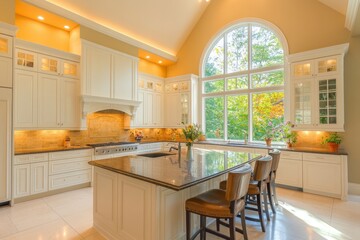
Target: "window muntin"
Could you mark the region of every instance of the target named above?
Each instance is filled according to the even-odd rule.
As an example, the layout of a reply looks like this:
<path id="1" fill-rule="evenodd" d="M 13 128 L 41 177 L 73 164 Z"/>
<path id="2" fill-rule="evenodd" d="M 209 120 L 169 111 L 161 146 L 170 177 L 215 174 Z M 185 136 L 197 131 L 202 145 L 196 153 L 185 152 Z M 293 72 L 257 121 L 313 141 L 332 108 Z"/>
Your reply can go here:
<path id="1" fill-rule="evenodd" d="M 265 124 L 270 122 L 277 125 L 284 121 L 284 106 L 283 102 L 284 96 L 284 51 L 280 40 L 272 30 L 258 23 L 247 23 L 233 26 L 219 36 L 209 48 L 205 55 L 202 74 L 203 122 L 206 137 L 210 139 L 264 141 Z M 275 141 L 281 139 L 274 137 Z"/>

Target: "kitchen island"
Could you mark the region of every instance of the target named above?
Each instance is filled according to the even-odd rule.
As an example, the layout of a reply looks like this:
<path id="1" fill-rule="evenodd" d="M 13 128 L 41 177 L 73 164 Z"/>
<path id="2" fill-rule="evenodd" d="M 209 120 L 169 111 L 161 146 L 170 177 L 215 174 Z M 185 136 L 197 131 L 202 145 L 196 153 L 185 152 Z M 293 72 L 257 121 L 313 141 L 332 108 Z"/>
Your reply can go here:
<path id="1" fill-rule="evenodd" d="M 93 215 L 95 228 L 109 239 L 149 239 L 156 240 L 185 239 L 185 213 L 184 206 L 186 199 L 213 188 L 218 188 L 220 181 L 226 179 L 226 173 L 248 163 L 252 162 L 261 157 L 259 154 L 252 154 L 248 153 L 217 150 L 218 151 L 194 148 L 191 154 L 186 153 L 165 155 L 159 157 L 135 155 L 131 156 L 92 161 L 88 163 L 94 166 L 94 202 Z M 198 228 L 198 221 L 193 221 L 193 228 Z"/>

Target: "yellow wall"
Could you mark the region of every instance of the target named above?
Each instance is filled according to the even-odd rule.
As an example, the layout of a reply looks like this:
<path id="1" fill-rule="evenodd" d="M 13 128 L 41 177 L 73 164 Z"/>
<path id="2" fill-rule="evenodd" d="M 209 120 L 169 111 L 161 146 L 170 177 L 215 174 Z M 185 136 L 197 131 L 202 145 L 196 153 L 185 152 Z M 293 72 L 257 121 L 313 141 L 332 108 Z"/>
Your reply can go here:
<path id="1" fill-rule="evenodd" d="M 258 18 L 263 19 L 276 25 L 283 33 L 287 39 L 290 53 L 294 53 L 338 44 L 347 42 L 350 33 L 344 27 L 344 16 L 316 1 L 312 0 L 303 0 L 299 1 L 289 0 L 258 0 L 254 1 L 244 0 L 221 0 L 217 1 L 212 1 L 187 39 L 177 55 L 178 59 L 177 63 L 168 67 L 167 73 L 168 77 L 191 73 L 199 75 L 199 64 L 202 53 L 209 41 L 220 31 L 229 24 L 244 18 Z"/>
<path id="2" fill-rule="evenodd" d="M 5 22 L 11 24 L 15 24 L 15 0 L 1 0 L 0 9 L 0 22 Z"/>
<path id="3" fill-rule="evenodd" d="M 36 43 L 43 45 L 60 50 L 65 51 L 69 51 L 69 32 L 64 30 L 47 25 L 19 15 L 16 15 L 15 24 L 19 29 L 16 35 L 17 38 Z"/>
<path id="4" fill-rule="evenodd" d="M 360 183 L 360 147 L 359 143 L 360 131 L 360 110 L 358 104 L 360 101 L 360 93 L 359 95 L 360 86 L 360 37 L 350 38 L 350 44 L 349 51 L 345 58 L 345 129 L 344 146 L 349 155 L 349 182 Z"/>
<path id="5" fill-rule="evenodd" d="M 139 59 L 138 69 L 140 73 L 141 72 L 157 76 L 162 77 L 166 77 L 166 67 L 161 66 L 157 64 L 147 61 L 143 59 Z"/>
<path id="6" fill-rule="evenodd" d="M 80 30 L 80 34 L 81 38 L 90 41 L 104 46 L 110 48 L 114 49 L 133 56 L 138 57 L 138 48 L 109 36 L 91 29 L 81 25 Z"/>

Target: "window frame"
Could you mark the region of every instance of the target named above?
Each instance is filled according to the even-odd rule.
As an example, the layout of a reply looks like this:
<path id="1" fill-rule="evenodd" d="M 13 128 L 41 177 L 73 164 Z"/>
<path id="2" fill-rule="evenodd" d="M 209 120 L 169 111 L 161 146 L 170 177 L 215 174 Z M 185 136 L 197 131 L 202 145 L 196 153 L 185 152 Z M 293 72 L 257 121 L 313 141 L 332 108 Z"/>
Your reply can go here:
<path id="1" fill-rule="evenodd" d="M 249 118 L 248 137 L 248 142 L 261 143 L 264 141 L 254 141 L 252 132 L 253 130 L 253 115 L 252 111 L 253 107 L 252 96 L 254 94 L 269 92 L 284 92 L 284 118 L 287 122 L 290 118 L 290 102 L 289 65 L 286 58 L 289 56 L 287 41 L 285 37 L 278 27 L 271 23 L 262 19 L 246 18 L 226 26 L 213 37 L 210 40 L 204 49 L 201 57 L 199 70 L 200 74 L 199 83 L 200 83 L 199 92 L 199 107 L 200 111 L 199 118 L 204 130 L 206 129 L 205 122 L 205 111 L 204 107 L 205 99 L 211 97 L 223 97 L 224 101 L 224 139 L 209 139 L 215 141 L 242 142 L 242 140 L 234 140 L 228 139 L 228 129 L 227 125 L 228 119 L 227 96 L 241 95 L 248 94 L 248 114 Z M 284 59 L 283 64 L 279 64 L 261 68 L 251 69 L 251 61 L 248 61 L 248 70 L 235 72 L 231 73 L 227 73 L 227 60 L 226 56 L 227 50 L 227 33 L 241 26 L 247 26 L 250 31 L 248 31 L 248 55 L 251 56 L 252 41 L 251 36 L 252 31 L 250 30 L 253 25 L 262 27 L 272 31 L 279 40 L 282 46 Z M 221 38 L 224 38 L 224 74 L 205 77 L 205 73 L 206 61 L 213 48 Z M 282 68 L 284 72 L 284 85 L 266 87 L 252 88 L 251 75 L 258 73 L 263 73 L 280 69 Z M 227 79 L 234 77 L 239 77 L 243 75 L 248 75 L 248 88 L 244 89 L 227 90 Z M 220 79 L 224 79 L 224 92 L 204 93 L 204 82 L 215 80 L 219 80 Z"/>

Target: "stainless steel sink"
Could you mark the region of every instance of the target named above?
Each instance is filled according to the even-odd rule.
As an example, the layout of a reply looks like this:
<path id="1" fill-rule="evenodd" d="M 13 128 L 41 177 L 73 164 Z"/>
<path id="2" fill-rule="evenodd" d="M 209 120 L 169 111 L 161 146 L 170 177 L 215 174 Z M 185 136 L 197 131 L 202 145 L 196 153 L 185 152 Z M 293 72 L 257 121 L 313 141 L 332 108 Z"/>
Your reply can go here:
<path id="1" fill-rule="evenodd" d="M 173 153 L 157 152 L 156 153 L 152 153 L 140 154 L 138 156 L 148 157 L 150 158 L 154 158 L 166 156 L 171 155 L 176 155 Z"/>

